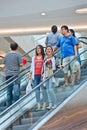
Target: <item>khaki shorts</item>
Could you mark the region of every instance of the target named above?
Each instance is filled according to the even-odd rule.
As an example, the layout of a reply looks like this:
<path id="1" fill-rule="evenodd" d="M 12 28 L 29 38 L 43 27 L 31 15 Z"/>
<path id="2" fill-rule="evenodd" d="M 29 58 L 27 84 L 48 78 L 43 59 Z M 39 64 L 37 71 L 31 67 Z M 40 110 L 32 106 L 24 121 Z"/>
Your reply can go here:
<path id="1" fill-rule="evenodd" d="M 76 72 L 76 76 L 77 80 L 80 80 L 81 72 L 80 64 L 77 60 L 74 65 Z"/>
<path id="2" fill-rule="evenodd" d="M 63 69 L 63 70 L 65 74 L 68 73 L 69 67 L 70 65 L 70 69 L 72 73 L 75 73 L 76 71 L 74 64 L 75 64 L 76 60 L 75 60 L 72 62 Z M 70 56 L 63 59 L 63 66 L 64 66 L 70 62 L 74 57 L 75 56 Z"/>

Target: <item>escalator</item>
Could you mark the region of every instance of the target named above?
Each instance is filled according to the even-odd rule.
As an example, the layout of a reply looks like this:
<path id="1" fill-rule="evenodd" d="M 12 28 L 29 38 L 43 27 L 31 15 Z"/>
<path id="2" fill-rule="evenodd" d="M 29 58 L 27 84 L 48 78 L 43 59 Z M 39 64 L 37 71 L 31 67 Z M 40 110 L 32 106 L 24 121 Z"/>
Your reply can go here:
<path id="1" fill-rule="evenodd" d="M 25 95 L 12 105 L 7 109 L 0 114 L 0 125 L 1 129 L 5 130 L 3 129 L 10 130 L 8 129 L 17 130 L 29 130 L 38 129 L 54 115 L 62 108 L 64 104 L 65 104 L 73 97 L 74 97 L 75 94 L 77 94 L 78 90 L 81 89 L 82 85 L 84 85 L 86 82 L 86 77 L 87 76 L 83 75 L 82 74 L 80 83 L 75 85 L 74 87 L 70 87 L 70 86 L 66 88 L 61 85 L 60 87 L 55 87 L 55 92 L 57 99 L 57 108 L 55 109 L 48 110 L 36 112 L 35 110 L 36 106 L 35 94 L 35 90 L 42 85 L 45 81 L 44 81 L 41 83 L 29 93 L 30 94 Z M 85 50 L 82 54 L 86 52 L 87 52 L 87 50 Z M 56 71 L 58 72 L 54 72 L 57 73 L 61 70 Z M 42 91 L 41 93 L 41 98 L 42 96 Z M 46 80 L 50 80 L 48 79 L 50 78 L 46 79 Z"/>
<path id="2" fill-rule="evenodd" d="M 35 89 L 33 89 L 31 93 L 27 95 L 25 95 L 16 102 L 11 106 L 4 111 L 0 114 L 0 125 L 2 129 L 4 129 L 9 130 L 7 129 L 18 130 L 16 129 L 23 130 L 34 129 L 34 125 L 36 129 L 38 127 L 37 123 L 45 120 L 45 118 L 50 117 L 47 119 L 50 119 L 53 115 L 52 113 L 56 114 L 55 113 L 54 111 L 58 109 L 59 110 L 60 105 L 65 101 L 66 104 L 66 100 L 68 97 L 69 96 L 73 94 L 73 92 L 75 92 L 85 81 L 86 76 L 83 74 L 82 78 L 81 76 L 81 81 L 79 85 L 76 85 L 74 89 L 70 87 L 68 88 L 67 89 L 62 87 L 62 84 L 61 87 L 55 87 L 55 91 L 58 101 L 57 107 L 58 106 L 55 110 L 48 110 L 50 111 L 46 110 L 46 111 L 35 112 L 36 101 L 35 100 Z M 86 49 L 82 54 L 87 52 Z M 40 87 L 41 84 L 37 86 L 38 87 Z M 21 124 L 22 125 L 17 125 L 17 124 Z M 38 122 L 35 122 L 36 121 L 38 120 Z M 56 73 L 58 73 L 57 71 Z M 37 127 L 36 126 L 37 124 Z M 11 127 L 8 127 L 9 126 Z M 30 127 L 32 128 L 29 128 Z"/>

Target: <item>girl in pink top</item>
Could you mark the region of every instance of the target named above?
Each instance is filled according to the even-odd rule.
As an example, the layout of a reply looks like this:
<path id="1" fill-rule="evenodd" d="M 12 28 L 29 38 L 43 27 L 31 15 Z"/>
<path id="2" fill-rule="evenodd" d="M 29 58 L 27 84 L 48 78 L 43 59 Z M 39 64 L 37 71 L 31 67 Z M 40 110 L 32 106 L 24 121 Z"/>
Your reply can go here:
<path id="1" fill-rule="evenodd" d="M 41 80 L 43 69 L 44 57 L 45 53 L 44 55 L 44 50 L 43 46 L 39 45 L 37 45 L 36 48 L 36 55 L 32 58 L 32 62 L 31 67 L 32 77 L 34 81 L 34 87 L 36 87 L 41 81 Z M 40 110 L 41 108 L 40 93 L 40 88 L 41 87 L 37 88 L 35 92 L 36 96 L 37 106 L 37 110 Z M 42 89 L 43 100 L 44 104 L 43 102 L 43 108 L 45 108 L 46 104 L 46 102 L 43 93 L 44 95 L 44 91 L 46 89 L 42 88 L 44 89 L 43 91 Z"/>

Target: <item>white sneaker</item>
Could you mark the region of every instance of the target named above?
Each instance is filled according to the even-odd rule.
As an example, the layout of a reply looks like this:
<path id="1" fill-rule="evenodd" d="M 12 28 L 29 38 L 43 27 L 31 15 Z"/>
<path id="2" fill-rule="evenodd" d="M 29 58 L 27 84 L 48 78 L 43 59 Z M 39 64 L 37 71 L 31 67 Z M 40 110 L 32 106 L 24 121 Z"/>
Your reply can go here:
<path id="1" fill-rule="evenodd" d="M 52 103 L 50 103 L 48 107 L 47 108 L 47 109 L 51 109 L 52 107 Z"/>

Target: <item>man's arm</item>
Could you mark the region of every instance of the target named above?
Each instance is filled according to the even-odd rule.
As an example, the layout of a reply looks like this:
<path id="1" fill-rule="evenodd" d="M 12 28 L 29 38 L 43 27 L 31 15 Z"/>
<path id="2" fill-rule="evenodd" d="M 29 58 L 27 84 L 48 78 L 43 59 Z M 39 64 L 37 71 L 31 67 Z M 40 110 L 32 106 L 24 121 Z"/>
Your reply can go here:
<path id="1" fill-rule="evenodd" d="M 75 55 L 77 58 L 78 53 L 77 55 L 77 45 L 74 46 Z"/>
<path id="2" fill-rule="evenodd" d="M 80 48 L 82 48 L 82 44 L 80 42 L 77 46 L 78 50 Z"/>
<path id="3" fill-rule="evenodd" d="M 46 48 L 48 46 L 47 42 L 46 44 L 45 42 Z"/>
<path id="4" fill-rule="evenodd" d="M 53 50 L 54 52 L 59 48 L 57 46 L 54 46 Z"/>

